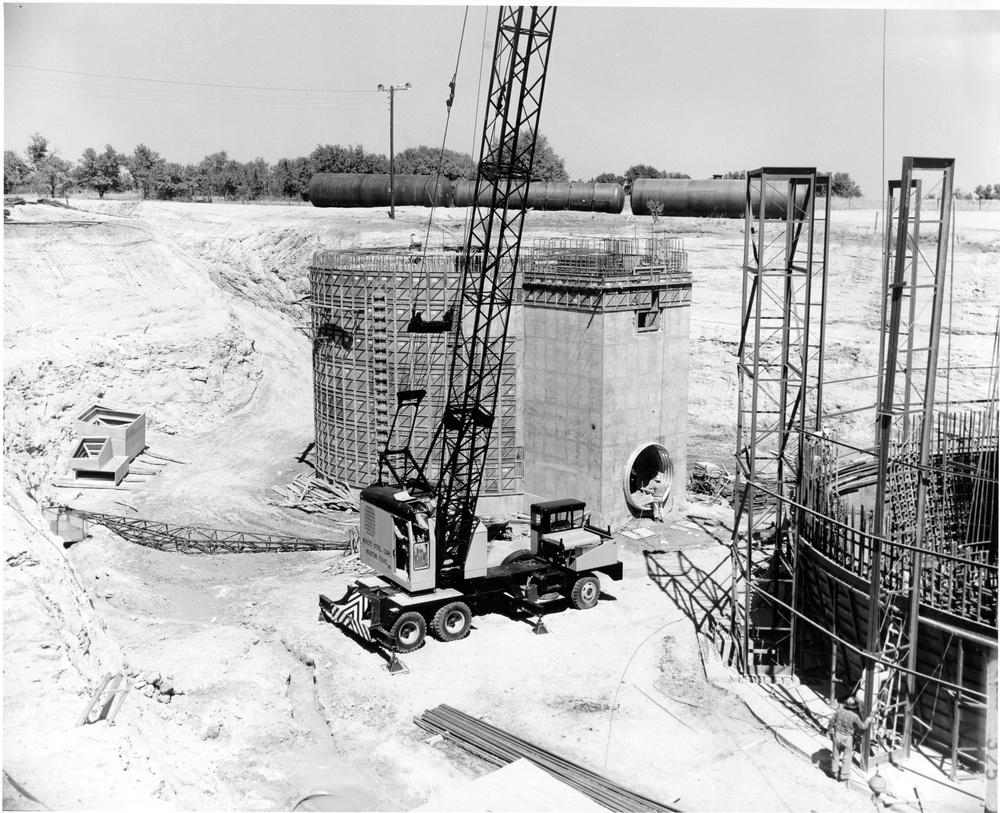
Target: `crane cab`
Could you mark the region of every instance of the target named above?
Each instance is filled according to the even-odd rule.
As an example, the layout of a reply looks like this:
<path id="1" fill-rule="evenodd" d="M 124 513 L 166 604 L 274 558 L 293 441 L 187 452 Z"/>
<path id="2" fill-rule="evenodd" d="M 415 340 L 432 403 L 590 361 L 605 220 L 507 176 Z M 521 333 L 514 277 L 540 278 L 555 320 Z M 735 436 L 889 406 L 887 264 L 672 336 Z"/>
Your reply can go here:
<path id="1" fill-rule="evenodd" d="M 427 503 L 423 499 L 410 495 L 407 491 L 388 486 L 374 485 L 362 490 L 361 497 L 359 559 L 381 576 L 409 592 L 417 592 L 434 589 L 436 578 L 435 547 L 432 543 L 434 528 Z"/>

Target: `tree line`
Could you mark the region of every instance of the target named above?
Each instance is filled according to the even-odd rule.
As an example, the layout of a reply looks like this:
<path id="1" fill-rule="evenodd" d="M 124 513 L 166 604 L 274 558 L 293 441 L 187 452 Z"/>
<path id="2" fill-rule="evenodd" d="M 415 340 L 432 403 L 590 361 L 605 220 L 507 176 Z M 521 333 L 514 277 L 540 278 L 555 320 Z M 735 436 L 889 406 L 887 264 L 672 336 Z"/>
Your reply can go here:
<path id="1" fill-rule="evenodd" d="M 129 155 L 107 144 L 102 152 L 88 146 L 76 163 L 65 160 L 44 136 L 33 133 L 23 156 L 9 149 L 4 152 L 4 194 L 29 190 L 54 197 L 65 196 L 72 189 L 91 189 L 102 199 L 107 192 L 137 191 L 141 199 L 232 200 L 250 201 L 275 198 L 306 199 L 309 182 L 315 173 L 389 174 L 389 159 L 384 155 L 366 151 L 361 145 L 318 145 L 309 156 L 279 159 L 273 166 L 260 157 L 245 163 L 233 159 L 224 150 L 207 156 L 195 164 L 172 163 L 141 142 Z M 470 154 L 420 146 L 405 149 L 394 155 L 394 171 L 399 174 L 434 175 L 438 173 L 452 181 L 476 178 L 476 165 Z M 537 136 L 533 177 L 540 181 L 568 181 L 564 159 L 554 152 L 544 135 Z"/>
<path id="2" fill-rule="evenodd" d="M 145 144 L 138 144 L 130 154 L 119 152 L 109 144 L 101 151 L 88 146 L 76 163 L 63 159 L 45 136 L 33 134 L 22 156 L 10 149 L 4 152 L 4 194 L 29 190 L 54 197 L 65 196 L 72 189 L 91 189 L 103 198 L 106 193 L 136 191 L 142 199 L 222 200 L 307 199 L 308 183 L 315 172 L 388 174 L 390 160 L 384 155 L 366 151 L 361 145 L 317 145 L 309 156 L 281 159 L 270 165 L 261 157 L 248 162 L 234 161 L 224 150 L 207 156 L 194 165 L 167 161 Z M 438 173 L 452 181 L 475 178 L 476 166 L 471 154 L 420 146 L 404 149 L 394 156 L 395 171 L 400 174 L 433 175 Z M 538 134 L 532 178 L 537 181 L 568 182 L 565 160 L 555 152 L 544 135 Z M 691 179 L 689 174 L 662 170 L 647 164 L 634 164 L 622 174 L 605 172 L 590 179 L 591 183 L 619 183 L 628 191 L 637 178 L 662 179 Z M 859 197 L 863 193 L 847 172 L 830 173 L 832 195 L 838 197 Z M 954 195 L 957 199 L 1000 200 L 1000 183 L 977 186 L 972 194 L 956 188 Z M 745 171 L 731 171 L 713 177 L 738 180 L 746 178 Z"/>

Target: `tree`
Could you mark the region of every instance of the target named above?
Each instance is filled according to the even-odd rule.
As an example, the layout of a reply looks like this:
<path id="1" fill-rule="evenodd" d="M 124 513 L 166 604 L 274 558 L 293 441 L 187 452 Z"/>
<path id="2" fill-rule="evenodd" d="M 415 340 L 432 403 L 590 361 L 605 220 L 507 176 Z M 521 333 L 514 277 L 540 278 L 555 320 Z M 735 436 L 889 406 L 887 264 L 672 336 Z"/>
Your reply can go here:
<path id="1" fill-rule="evenodd" d="M 271 183 L 273 192 L 280 197 L 296 198 L 300 193 L 297 173 L 292 161 L 286 158 L 278 160 L 271 170 Z"/>
<path id="2" fill-rule="evenodd" d="M 863 194 L 858 186 L 848 173 L 844 172 L 832 173 L 830 187 L 832 195 L 838 197 L 859 197 Z"/>
<path id="3" fill-rule="evenodd" d="M 206 191 L 209 197 L 220 196 L 226 199 L 235 195 L 238 188 L 237 179 L 234 174 L 231 160 L 225 150 L 207 156 L 201 160 L 197 166 L 197 171 L 205 180 Z"/>
<path id="4" fill-rule="evenodd" d="M 92 188 L 98 192 L 99 198 L 103 199 L 106 192 L 110 190 L 117 190 L 121 188 L 121 168 L 125 161 L 125 157 L 117 153 L 110 145 L 106 145 L 105 151 L 99 155 L 93 148 L 86 148 L 74 173 L 77 183 L 84 187 Z"/>
<path id="5" fill-rule="evenodd" d="M 629 167 L 624 176 L 626 189 L 630 190 L 633 183 L 636 179 L 690 179 L 690 175 L 684 173 L 663 171 L 656 168 L 650 165 L 637 164 Z"/>
<path id="6" fill-rule="evenodd" d="M 4 194 L 9 194 L 19 187 L 26 183 L 30 179 L 31 170 L 27 163 L 13 150 L 5 150 L 4 155 Z"/>
<path id="7" fill-rule="evenodd" d="M 140 199 L 147 199 L 154 190 L 158 176 L 165 162 L 157 153 L 140 143 L 126 162 L 129 170 L 140 192 Z"/>
<path id="8" fill-rule="evenodd" d="M 624 176 L 615 174 L 615 173 L 606 172 L 598 175 L 591 179 L 590 183 L 613 183 L 624 184 L 626 180 Z"/>
<path id="9" fill-rule="evenodd" d="M 239 165 L 238 186 L 240 197 L 245 200 L 257 200 L 265 196 L 268 192 L 269 168 L 263 158 L 259 157 L 244 165 Z"/>
<path id="10" fill-rule="evenodd" d="M 565 167 L 565 159 L 555 153 L 545 136 L 539 132 L 536 139 L 532 177 L 532 181 L 545 182 L 565 182 L 570 179 Z"/>
<path id="11" fill-rule="evenodd" d="M 397 173 L 433 176 L 437 175 L 440 166 L 440 174 L 452 181 L 475 177 L 476 167 L 470 155 L 447 149 L 443 151 L 426 146 L 403 149 L 395 158 L 395 169 Z"/>
<path id="12" fill-rule="evenodd" d="M 637 164 L 632 166 L 627 169 L 624 176 L 625 180 L 629 185 L 637 179 L 642 178 L 649 178 L 654 179 L 662 177 L 661 171 L 650 165 Z"/>
<path id="13" fill-rule="evenodd" d="M 36 133 L 31 135 L 29 144 L 26 150 L 29 166 L 34 169 L 49 155 L 48 140 L 40 134 Z"/>
<path id="14" fill-rule="evenodd" d="M 974 194 L 978 201 L 1000 199 L 1000 183 L 993 185 L 979 185 L 975 187 Z"/>
<path id="15" fill-rule="evenodd" d="M 167 200 L 189 197 L 191 193 L 191 184 L 184 167 L 178 163 L 172 162 L 163 162 L 158 166 L 153 185 L 153 194 L 156 199 Z"/>
<path id="16" fill-rule="evenodd" d="M 746 180 L 746 172 L 741 170 L 742 171 L 729 171 L 725 173 L 722 177 L 722 179 L 735 180 Z"/>
<path id="17" fill-rule="evenodd" d="M 343 147 L 339 145 L 317 145 L 309 157 L 313 172 L 375 174 L 385 174 L 389 172 L 389 162 L 386 156 L 372 153 L 366 153 L 361 145 Z"/>
<path id="18" fill-rule="evenodd" d="M 74 184 L 70 174 L 72 167 L 70 163 L 61 158 L 57 154 L 52 153 L 40 161 L 36 166 L 35 173 L 36 184 L 43 190 L 48 192 L 51 197 L 61 196 Z"/>

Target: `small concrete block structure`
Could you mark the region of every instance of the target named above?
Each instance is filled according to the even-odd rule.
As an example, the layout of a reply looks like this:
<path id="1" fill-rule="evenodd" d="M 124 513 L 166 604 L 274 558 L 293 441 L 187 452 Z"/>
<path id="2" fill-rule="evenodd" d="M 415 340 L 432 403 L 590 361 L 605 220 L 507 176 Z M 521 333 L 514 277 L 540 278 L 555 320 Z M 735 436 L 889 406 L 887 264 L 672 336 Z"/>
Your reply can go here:
<path id="1" fill-rule="evenodd" d="M 124 456 L 130 462 L 145 449 L 145 414 L 116 410 L 100 404 L 94 404 L 86 409 L 77 417 L 76 426 L 78 435 L 85 438 L 110 437 L 113 456 Z"/>
<path id="2" fill-rule="evenodd" d="M 643 494 L 658 473 L 673 494 L 683 495 L 686 485 L 688 360 L 691 278 L 679 240 L 606 240 L 577 242 L 558 241 L 533 249 L 524 265 L 525 350 L 524 361 L 525 501 L 568 497 L 585 500 L 595 523 L 612 524 L 643 511 L 651 498 Z"/>
<path id="3" fill-rule="evenodd" d="M 75 480 L 102 480 L 110 482 L 117 486 L 128 473 L 130 462 L 145 449 L 145 414 L 112 409 L 100 404 L 94 404 L 82 412 L 76 419 L 76 431 L 81 437 L 71 454 L 70 465 Z"/>
<path id="4" fill-rule="evenodd" d="M 71 457 L 71 466 L 74 470 L 87 471 L 99 471 L 106 467 L 113 456 L 110 438 L 104 437 L 83 437 L 78 443 Z"/>

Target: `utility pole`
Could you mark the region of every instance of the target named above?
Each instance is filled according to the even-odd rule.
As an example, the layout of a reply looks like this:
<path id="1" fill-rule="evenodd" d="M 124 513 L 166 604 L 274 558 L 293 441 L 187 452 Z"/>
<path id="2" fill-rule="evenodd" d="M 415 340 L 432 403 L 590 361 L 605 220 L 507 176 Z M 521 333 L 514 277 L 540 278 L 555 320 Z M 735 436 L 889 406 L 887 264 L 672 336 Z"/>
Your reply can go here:
<path id="1" fill-rule="evenodd" d="M 408 82 L 404 84 L 394 85 L 387 87 L 381 84 L 378 85 L 378 90 L 384 92 L 388 92 L 390 103 L 390 219 L 394 219 L 394 154 L 393 131 L 394 105 L 394 95 L 397 90 L 408 90 L 412 85 Z"/>

